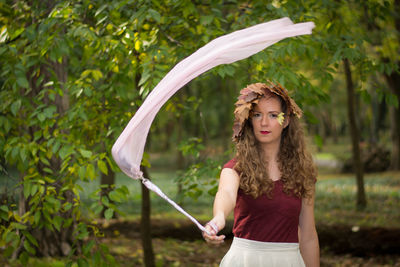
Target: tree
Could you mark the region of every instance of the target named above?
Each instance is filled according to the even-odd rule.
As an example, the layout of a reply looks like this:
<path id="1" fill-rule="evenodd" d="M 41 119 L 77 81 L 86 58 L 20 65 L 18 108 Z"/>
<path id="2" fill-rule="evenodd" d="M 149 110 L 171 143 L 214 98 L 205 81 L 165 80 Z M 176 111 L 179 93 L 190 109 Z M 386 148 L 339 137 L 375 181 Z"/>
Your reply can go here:
<path id="1" fill-rule="evenodd" d="M 348 105 L 347 105 L 351 136 L 353 153 L 353 166 L 356 173 L 357 189 L 357 199 L 356 203 L 358 208 L 362 209 L 366 207 L 366 199 L 364 186 L 363 171 L 363 166 L 361 161 L 360 146 L 360 135 L 358 126 L 356 120 L 356 115 L 355 108 L 356 106 L 355 101 L 354 82 L 353 84 L 352 74 L 349 61 L 347 58 L 343 58 L 343 63 L 345 71 L 346 81 L 347 94 L 347 98 Z"/>
<path id="2" fill-rule="evenodd" d="M 400 107 L 399 103 L 400 99 L 400 63 L 398 55 L 400 40 L 400 1 L 397 0 L 393 1 L 385 1 L 380 5 L 371 1 L 364 2 L 365 18 L 366 25 L 374 34 L 378 36 L 377 40 L 382 40 L 376 46 L 380 47 L 379 52 L 382 63 L 382 71 L 384 76 L 391 91 L 391 94 L 386 94 L 391 97 L 387 100 L 392 104 L 391 121 L 391 138 L 393 143 L 391 157 L 391 169 L 396 170 L 400 170 Z M 370 6 L 372 9 L 368 10 Z"/>
<path id="3" fill-rule="evenodd" d="M 105 248 L 94 242 L 86 242 L 87 238 L 95 237 L 97 228 L 82 221 L 79 193 L 81 189 L 77 181 L 91 181 L 97 179 L 99 171 L 104 177 L 116 170 L 109 153 L 112 144 L 143 99 L 172 65 L 199 45 L 197 35 L 204 42 L 219 32 L 218 25 L 206 28 L 210 21 L 218 22 L 219 18 L 201 16 L 200 12 L 209 13 L 216 12 L 207 5 L 196 8 L 191 2 L 171 2 L 165 5 L 155 1 L 141 1 L 133 3 L 122 1 L 71 2 L 67 1 L 37 3 L 28 1 L 10 2 L 0 3 L 2 12 L 1 45 L 0 53 L 2 57 L 1 68 L 2 91 L 0 95 L 3 105 L 1 111 L 1 123 L 2 131 L 0 146 L 8 166 L 16 165 L 20 173 L 21 191 L 24 195 L 19 206 L 9 202 L 2 206 L 2 241 L 8 252 L 27 262 L 28 255 L 80 255 L 78 261 L 87 262 L 95 249 L 94 259 L 98 264 Z M 101 188 L 93 194 L 98 201 L 91 208 L 96 216 L 103 211 L 106 219 L 119 211 L 114 203 L 126 198 L 127 190 L 122 186 L 98 197 Z M 42 242 L 53 242 L 47 246 L 39 246 L 42 228 L 53 236 Z M 69 229 L 75 234 L 58 234 Z M 57 248 L 49 252 L 44 251 L 45 247 Z M 29 208 L 22 209 L 27 203 Z M 15 207 L 20 207 L 20 214 Z"/>
<path id="4" fill-rule="evenodd" d="M 119 117 L 128 121 L 128 116 L 116 108 L 110 95 L 115 94 L 116 89 L 101 82 L 111 81 L 113 86 L 126 85 L 132 72 L 128 72 L 118 77 L 118 70 L 124 68 L 129 69 L 131 60 L 117 63 L 116 59 L 122 46 L 115 45 L 115 40 L 120 35 L 112 35 L 108 26 L 97 22 L 101 13 L 107 6 L 95 7 L 91 4 L 62 2 L 55 3 L 19 1 L 15 3 L 9 2 L 0 3 L 2 14 L 0 53 L 2 57 L 1 70 L 2 90 L 0 94 L 2 104 L 1 111 L 1 124 L 0 147 L 8 166 L 16 165 L 20 173 L 18 190 L 20 197 L 19 204 L 7 201 L 1 205 L 1 243 L 7 247 L 6 254 L 18 257 L 26 263 L 29 255 L 48 256 L 68 256 L 81 263 L 91 259 L 98 264 L 109 261 L 109 254 L 104 246 L 95 242 L 98 229 L 93 225 L 84 222 L 81 217 L 81 204 L 79 195 L 82 188 L 75 182 L 96 180 L 96 169 L 107 175 L 109 169 L 107 165 L 114 166 L 99 140 L 107 139 L 115 130 L 116 124 L 112 117 Z M 105 214 L 108 219 L 118 208 L 108 200 L 119 201 L 126 199 L 127 189 L 122 187 L 115 189 L 101 199 L 101 205 L 95 204 L 93 209 L 97 215 L 106 207 Z M 127 93 L 118 98 L 125 101 L 125 105 L 131 106 L 132 93 Z M 112 143 L 108 141 L 105 145 L 108 152 Z"/>

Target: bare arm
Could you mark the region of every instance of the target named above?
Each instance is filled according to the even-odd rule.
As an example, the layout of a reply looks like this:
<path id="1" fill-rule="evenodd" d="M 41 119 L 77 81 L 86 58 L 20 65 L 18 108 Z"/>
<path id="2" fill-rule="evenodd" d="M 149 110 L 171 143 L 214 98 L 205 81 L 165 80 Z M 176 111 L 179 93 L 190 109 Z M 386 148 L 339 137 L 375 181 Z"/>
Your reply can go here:
<path id="1" fill-rule="evenodd" d="M 314 216 L 314 196 L 310 199 L 302 199 L 302 206 L 299 221 L 299 239 L 300 251 L 304 261 L 307 267 L 316 267 L 320 266 L 319 244 L 318 237 L 316 230 Z"/>
<path id="2" fill-rule="evenodd" d="M 227 216 L 231 213 L 235 206 L 238 188 L 239 188 L 239 176 L 235 170 L 228 168 L 224 168 L 221 173 L 219 184 L 218 191 L 215 197 L 214 204 L 213 213 L 214 217 L 211 221 L 217 226 L 219 230 L 223 229 L 225 226 Z M 203 236 L 207 242 L 214 244 L 219 244 L 223 242 L 225 235 L 217 236 L 215 232 L 209 225 L 206 225 L 206 229 L 210 231 L 213 235 L 208 235 L 203 232 Z"/>

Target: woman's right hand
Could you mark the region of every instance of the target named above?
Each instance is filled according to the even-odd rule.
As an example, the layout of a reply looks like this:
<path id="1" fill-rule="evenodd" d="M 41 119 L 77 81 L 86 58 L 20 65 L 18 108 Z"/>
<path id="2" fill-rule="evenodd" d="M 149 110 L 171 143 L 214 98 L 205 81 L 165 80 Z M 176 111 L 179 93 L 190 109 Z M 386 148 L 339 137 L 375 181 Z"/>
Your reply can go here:
<path id="1" fill-rule="evenodd" d="M 228 168 L 224 168 L 221 172 L 219 183 L 218 190 L 215 197 L 213 211 L 214 217 L 205 227 L 209 234 L 203 231 L 203 237 L 206 241 L 208 243 L 215 245 L 219 245 L 224 242 L 225 236 L 221 235 L 217 236 L 218 232 L 225 227 L 226 217 L 231 213 L 235 206 L 237 196 L 237 192 L 239 187 L 239 176 L 235 170 Z"/>
<path id="2" fill-rule="evenodd" d="M 215 218 L 208 223 L 205 226 L 206 230 L 211 234 L 208 234 L 205 232 L 202 233 L 203 237 L 207 243 L 214 245 L 219 245 L 223 243 L 225 238 L 225 235 L 217 235 L 218 231 L 224 227 L 225 226 L 217 223 L 216 222 L 216 218 Z"/>

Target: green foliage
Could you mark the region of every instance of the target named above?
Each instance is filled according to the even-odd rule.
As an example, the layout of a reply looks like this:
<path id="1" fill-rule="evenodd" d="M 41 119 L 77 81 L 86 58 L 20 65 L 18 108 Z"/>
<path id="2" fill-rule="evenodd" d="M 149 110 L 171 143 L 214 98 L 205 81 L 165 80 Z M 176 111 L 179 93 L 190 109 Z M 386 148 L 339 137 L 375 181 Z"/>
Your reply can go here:
<path id="1" fill-rule="evenodd" d="M 66 231 L 75 225 L 74 238 L 70 255 L 91 250 L 92 243 L 86 241 L 97 231 L 83 222 L 80 193 L 82 189 L 76 181 L 92 181 L 98 178 L 99 172 L 106 174 L 117 169 L 108 152 L 116 137 L 143 99 L 173 64 L 209 40 L 224 32 L 220 28 L 224 18 L 217 8 L 211 8 L 207 5 L 196 7 L 188 2 L 168 2 L 162 5 L 154 1 L 143 1 L 132 3 L 121 1 L 73 2 L 63 1 L 50 5 L 38 3 L 2 1 L 0 5 L 4 14 L 1 18 L 1 86 L 0 99 L 3 104 L 0 111 L 0 147 L 7 166 L 16 166 L 21 175 L 15 190 L 27 208 L 22 213 L 18 212 L 16 201 L 2 203 L 2 245 L 7 247 L 8 257 L 22 246 L 25 250 L 18 256 L 25 263 L 28 255 L 34 255 L 41 246 L 30 231 L 46 228 L 54 233 Z M 107 219 L 116 212 L 120 212 L 115 203 L 125 201 L 128 193 L 126 188 L 114 188 L 109 194 L 98 199 L 93 208 L 95 216 L 103 210 Z M 220 69 L 220 76 L 232 75 L 232 68 Z M 87 265 L 87 258 L 83 252 L 83 257 L 77 259 L 78 265 Z"/>
<path id="2" fill-rule="evenodd" d="M 179 144 L 179 150 L 187 157 L 191 157 L 193 162 L 185 171 L 179 171 L 176 181 L 178 184 L 182 186 L 182 190 L 178 196 L 181 199 L 186 196 L 196 200 L 205 193 L 207 193 L 212 196 L 215 196 L 218 188 L 218 180 L 221 169 L 222 159 L 214 159 L 208 156 L 204 150 L 206 148 L 201 144 L 202 140 L 198 138 L 190 138 L 190 139 Z"/>
<path id="3" fill-rule="evenodd" d="M 1 1 L 1 11 L 8 10 L 1 18 L 1 85 L 0 100 L 2 104 L 0 110 L 0 149 L 7 166 L 16 166 L 21 175 L 17 185 L 13 190 L 19 198 L 19 203 L 24 203 L 25 210 L 19 211 L 17 201 L 10 198 L 2 204 L 1 214 L 0 241 L 2 247 L 7 247 L 5 253 L 8 258 L 16 251 L 22 263 L 26 263 L 27 257 L 42 249 L 40 237 L 31 233 L 46 228 L 56 235 L 74 228 L 70 257 L 82 252 L 82 258 L 76 259 L 79 266 L 87 265 L 87 259 L 98 246 L 86 241 L 97 232 L 96 227 L 83 222 L 80 194 L 82 190 L 77 181 L 91 181 L 97 179 L 100 172 L 107 174 L 116 169 L 109 152 L 115 137 L 131 116 L 126 107 L 135 107 L 142 96 L 134 90 L 127 90 L 141 71 L 141 62 L 147 58 L 146 49 L 140 46 L 139 38 L 152 35 L 146 30 L 140 30 L 135 20 L 126 20 L 127 13 L 121 17 L 121 1 L 108 5 L 100 1 L 95 3 L 63 1 L 49 6 L 21 1 L 15 3 Z M 122 186 L 111 191 L 95 209 L 98 213 L 104 208 L 108 220 L 118 210 L 116 204 L 127 199 L 128 192 Z M 101 251 L 101 261 L 111 256 Z"/>

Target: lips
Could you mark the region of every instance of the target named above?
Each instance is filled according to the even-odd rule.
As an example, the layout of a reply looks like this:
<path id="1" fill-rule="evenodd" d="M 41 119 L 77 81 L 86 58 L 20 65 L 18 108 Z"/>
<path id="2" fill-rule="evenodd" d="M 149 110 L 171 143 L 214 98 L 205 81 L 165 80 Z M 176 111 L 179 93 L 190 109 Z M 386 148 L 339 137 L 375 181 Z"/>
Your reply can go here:
<path id="1" fill-rule="evenodd" d="M 261 134 L 266 135 L 270 133 L 269 131 L 260 131 Z"/>

